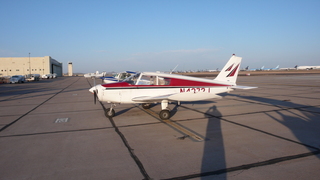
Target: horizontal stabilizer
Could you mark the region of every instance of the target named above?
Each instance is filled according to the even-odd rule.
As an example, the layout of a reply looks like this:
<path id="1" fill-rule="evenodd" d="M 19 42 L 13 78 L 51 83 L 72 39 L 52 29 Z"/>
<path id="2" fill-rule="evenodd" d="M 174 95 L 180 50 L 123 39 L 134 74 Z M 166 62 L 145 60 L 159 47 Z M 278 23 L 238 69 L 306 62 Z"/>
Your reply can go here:
<path id="1" fill-rule="evenodd" d="M 236 85 L 238 86 L 233 86 L 230 88 L 237 89 L 253 89 L 258 87 L 244 86 L 240 86 Z"/>

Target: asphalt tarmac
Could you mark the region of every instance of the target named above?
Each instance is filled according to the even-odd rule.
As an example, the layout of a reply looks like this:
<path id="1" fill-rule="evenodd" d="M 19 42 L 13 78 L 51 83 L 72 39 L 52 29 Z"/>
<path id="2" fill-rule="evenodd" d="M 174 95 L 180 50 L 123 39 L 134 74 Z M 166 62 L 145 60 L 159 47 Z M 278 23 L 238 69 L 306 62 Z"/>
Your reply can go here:
<path id="1" fill-rule="evenodd" d="M 147 111 L 137 104 L 123 104 L 115 106 L 116 116 L 112 118 L 105 118 L 103 108 L 109 108 L 108 104 L 93 103 L 93 96 L 88 90 L 94 82 L 83 77 L 64 77 L 21 84 L 0 84 L 0 179 L 8 180 L 15 179 L 66 179 L 70 180 L 95 179 L 215 179 L 241 180 L 256 179 L 264 180 L 275 179 L 320 179 L 320 74 L 302 75 L 242 76 L 238 77 L 238 85 L 257 86 L 257 89 L 245 90 L 236 90 L 224 95 L 223 99 L 183 103 L 179 106 L 175 104 L 170 104 L 172 118 L 163 122 L 158 116 L 160 105 L 155 105 Z"/>

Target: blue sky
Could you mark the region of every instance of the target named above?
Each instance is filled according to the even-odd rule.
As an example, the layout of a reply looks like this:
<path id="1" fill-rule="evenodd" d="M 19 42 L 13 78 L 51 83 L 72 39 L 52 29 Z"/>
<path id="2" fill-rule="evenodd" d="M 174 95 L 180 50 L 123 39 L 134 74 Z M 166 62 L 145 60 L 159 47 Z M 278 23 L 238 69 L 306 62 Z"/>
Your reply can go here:
<path id="1" fill-rule="evenodd" d="M 168 71 L 179 64 L 177 70 L 221 69 L 233 53 L 243 58 L 242 67 L 257 68 L 264 66 L 268 68 L 277 66 L 284 67 L 292 67 L 296 65 L 320 65 L 319 51 L 320 43 L 320 0 L 241 0 L 237 1 L 221 0 L 126 0 L 44 0 L 0 0 L 0 57 L 27 57 L 30 52 L 33 57 L 50 56 L 64 64 L 64 72 L 67 72 L 67 65 L 69 61 L 73 62 L 75 72 L 115 71 L 115 72 L 128 70 L 143 71 Z"/>

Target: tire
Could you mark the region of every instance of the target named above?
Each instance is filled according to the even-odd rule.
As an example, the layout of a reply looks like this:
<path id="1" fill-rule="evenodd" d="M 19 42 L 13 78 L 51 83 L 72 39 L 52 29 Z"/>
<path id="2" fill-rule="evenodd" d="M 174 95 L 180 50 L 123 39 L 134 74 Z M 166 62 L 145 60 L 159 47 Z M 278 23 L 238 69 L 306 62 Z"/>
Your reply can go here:
<path id="1" fill-rule="evenodd" d="M 144 109 L 149 109 L 151 106 L 151 104 L 149 103 L 143 103 L 142 106 Z"/>
<path id="2" fill-rule="evenodd" d="M 166 120 L 170 118 L 170 111 L 168 110 L 162 110 L 161 112 L 160 110 L 159 116 L 162 120 Z"/>
<path id="3" fill-rule="evenodd" d="M 105 111 L 105 116 L 109 118 L 112 117 L 114 117 L 115 113 L 116 112 L 112 109 L 110 113 L 110 108 L 107 108 Z"/>

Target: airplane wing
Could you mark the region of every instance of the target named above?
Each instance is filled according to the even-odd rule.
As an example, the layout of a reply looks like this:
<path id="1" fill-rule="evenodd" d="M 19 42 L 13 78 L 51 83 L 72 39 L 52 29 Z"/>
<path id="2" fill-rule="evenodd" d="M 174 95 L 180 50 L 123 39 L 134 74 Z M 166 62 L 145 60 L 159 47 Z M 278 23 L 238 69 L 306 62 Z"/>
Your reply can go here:
<path id="1" fill-rule="evenodd" d="M 174 94 L 170 94 L 158 96 L 141 96 L 135 97 L 131 100 L 137 102 L 153 102 L 165 100 L 174 101 L 196 101 L 208 99 L 214 98 L 221 99 L 222 97 L 216 94 L 208 93 L 190 93 L 186 94 L 182 93 L 172 93 Z"/>
<path id="2" fill-rule="evenodd" d="M 169 99 L 170 96 L 174 94 L 167 94 L 169 95 L 154 96 L 143 96 L 135 97 L 131 100 L 136 101 L 144 102 L 153 101 L 164 100 Z"/>

